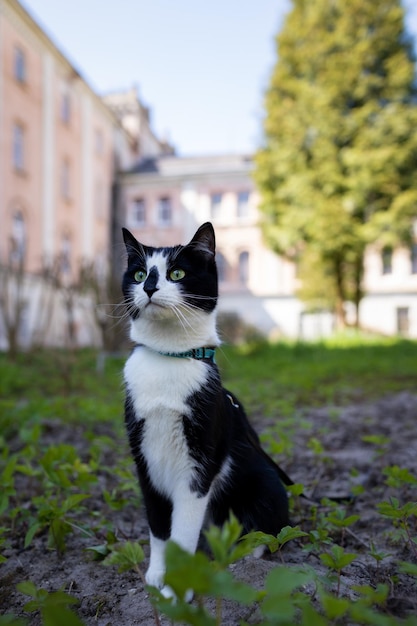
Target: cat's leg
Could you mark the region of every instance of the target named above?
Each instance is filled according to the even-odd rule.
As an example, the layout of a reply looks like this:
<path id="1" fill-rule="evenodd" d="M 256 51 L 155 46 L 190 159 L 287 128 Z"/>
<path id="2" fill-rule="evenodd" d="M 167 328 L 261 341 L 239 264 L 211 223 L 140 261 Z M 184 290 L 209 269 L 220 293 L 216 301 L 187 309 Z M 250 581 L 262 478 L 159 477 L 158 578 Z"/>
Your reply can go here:
<path id="1" fill-rule="evenodd" d="M 174 505 L 172 517 L 171 539 L 177 543 L 185 550 L 191 553 L 195 552 L 207 509 L 209 498 L 208 494 L 204 496 L 199 496 L 195 493 L 191 492 L 188 489 L 174 500 Z"/>
<path id="2" fill-rule="evenodd" d="M 152 531 L 150 531 L 150 563 L 147 571 L 145 577 L 147 584 L 160 588 L 163 586 L 165 571 L 165 553 L 166 541 L 158 538 L 153 535 Z"/>
<path id="3" fill-rule="evenodd" d="M 246 457 L 240 456 L 234 460 L 233 471 L 229 476 L 223 490 L 218 490 L 215 497 L 211 503 L 210 509 L 213 521 L 217 525 L 221 526 L 228 519 L 230 509 L 237 518 L 242 526 L 243 535 L 257 529 L 268 534 L 277 535 L 282 528 L 289 524 L 288 517 L 288 500 L 285 487 L 281 481 L 273 463 L 266 460 L 264 456 L 256 453 L 247 453 Z M 260 556 L 260 549 L 255 556 Z"/>
<path id="4" fill-rule="evenodd" d="M 209 499 L 208 495 L 200 497 L 195 493 L 190 492 L 186 486 L 174 499 L 171 534 L 170 539 L 191 554 L 195 553 L 206 513 Z M 166 597 L 176 597 L 169 585 L 165 585 L 160 592 Z M 191 589 L 186 592 L 185 599 L 188 603 L 193 597 L 193 592 Z"/>
<path id="5" fill-rule="evenodd" d="M 160 494 L 149 485 L 144 488 L 142 486 L 150 531 L 150 562 L 145 577 L 147 584 L 160 588 L 163 586 L 165 571 L 165 551 L 166 543 L 170 536 L 171 529 L 172 509 L 172 504 L 170 500 Z"/>

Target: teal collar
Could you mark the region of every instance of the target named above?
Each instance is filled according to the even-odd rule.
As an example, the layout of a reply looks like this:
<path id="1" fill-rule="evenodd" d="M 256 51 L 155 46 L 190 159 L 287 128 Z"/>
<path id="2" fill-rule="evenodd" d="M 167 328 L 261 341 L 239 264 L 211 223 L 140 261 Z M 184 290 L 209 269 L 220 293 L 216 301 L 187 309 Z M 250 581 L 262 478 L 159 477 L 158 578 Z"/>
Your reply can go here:
<path id="1" fill-rule="evenodd" d="M 209 347 L 203 347 L 181 352 L 165 352 L 154 350 L 151 348 L 147 348 L 163 356 L 178 358 L 190 358 L 198 360 L 211 360 L 213 363 L 215 360 L 215 348 Z M 139 347 L 145 344 L 135 344 Z"/>

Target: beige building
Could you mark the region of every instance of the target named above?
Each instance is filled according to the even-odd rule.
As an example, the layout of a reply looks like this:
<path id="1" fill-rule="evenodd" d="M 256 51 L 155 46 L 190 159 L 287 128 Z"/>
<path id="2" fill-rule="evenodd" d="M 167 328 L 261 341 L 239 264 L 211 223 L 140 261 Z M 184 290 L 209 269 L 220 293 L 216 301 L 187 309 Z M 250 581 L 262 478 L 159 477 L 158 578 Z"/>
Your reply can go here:
<path id="1" fill-rule="evenodd" d="M 264 246 L 258 225 L 257 194 L 251 179 L 252 157 L 242 155 L 229 155 L 187 158 L 166 155 L 142 160 L 130 170 L 123 173 L 120 178 L 125 200 L 125 223 L 132 232 L 146 244 L 167 245 L 173 242 L 187 242 L 202 222 L 211 221 L 215 227 L 217 243 L 217 261 L 222 295 L 252 294 L 261 298 L 272 294 L 292 295 L 294 288 L 294 268 L 292 264 L 279 257 Z"/>
<path id="2" fill-rule="evenodd" d="M 21 6 L 13 0 L 0 0 L 0 79 L 1 107 L 0 111 L 1 163 L 0 169 L 1 211 L 0 253 L 3 260 L 12 255 L 25 255 L 25 270 L 31 273 L 62 259 L 62 272 L 75 276 L 82 260 L 96 259 L 103 264 L 107 258 L 109 246 L 110 194 L 114 172 L 114 133 L 118 131 L 114 116 Z M 125 137 L 125 150 L 129 151 L 129 138 Z"/>
<path id="3" fill-rule="evenodd" d="M 154 155 L 166 147 L 156 139 L 149 126 L 148 113 L 132 91 L 118 96 L 132 108 L 129 123 L 122 123 L 116 111 L 93 91 L 75 68 L 16 0 L 0 0 L 0 239 L 1 287 L 0 345 L 5 346 L 8 325 L 18 324 L 21 342 L 28 344 L 36 333 L 49 343 L 64 343 L 68 324 L 63 324 L 60 309 L 71 307 L 69 323 L 76 342 L 85 343 L 95 340 L 94 323 L 84 309 L 74 305 L 74 290 L 68 291 L 79 281 L 80 269 L 93 267 L 98 278 L 108 272 L 113 236 L 113 194 L 116 171 L 129 167 L 149 149 Z M 45 297 L 52 312 L 39 328 L 39 309 L 45 308 Z M 61 287 L 61 303 L 50 295 L 51 282 Z"/>

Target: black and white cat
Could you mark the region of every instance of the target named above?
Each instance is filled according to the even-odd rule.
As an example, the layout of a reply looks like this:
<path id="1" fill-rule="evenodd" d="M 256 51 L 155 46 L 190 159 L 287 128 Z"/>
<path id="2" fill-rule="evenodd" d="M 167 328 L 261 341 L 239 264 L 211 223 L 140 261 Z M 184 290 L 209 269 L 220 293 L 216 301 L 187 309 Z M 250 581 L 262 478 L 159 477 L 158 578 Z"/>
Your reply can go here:
<path id="1" fill-rule="evenodd" d="M 218 293 L 214 231 L 211 223 L 205 223 L 198 230 L 188 245 L 162 248 L 147 247 L 138 242 L 128 230 L 122 229 L 128 255 L 128 265 L 123 280 L 123 291 L 131 322 L 130 337 L 136 344 L 125 366 L 124 377 L 126 391 L 125 418 L 131 449 L 136 463 L 150 529 L 150 563 L 146 576 L 148 584 L 163 588 L 165 571 L 164 554 L 167 540 L 172 539 L 189 552 L 195 551 L 203 525 L 209 523 L 224 524 L 232 510 L 242 525 L 244 532 L 259 530 L 276 535 L 288 522 L 288 507 L 286 491 L 280 478 L 286 479 L 285 475 L 260 447 L 259 440 L 238 400 L 222 387 L 218 369 L 214 360 L 214 350 L 220 343 L 216 328 L 216 308 Z"/>

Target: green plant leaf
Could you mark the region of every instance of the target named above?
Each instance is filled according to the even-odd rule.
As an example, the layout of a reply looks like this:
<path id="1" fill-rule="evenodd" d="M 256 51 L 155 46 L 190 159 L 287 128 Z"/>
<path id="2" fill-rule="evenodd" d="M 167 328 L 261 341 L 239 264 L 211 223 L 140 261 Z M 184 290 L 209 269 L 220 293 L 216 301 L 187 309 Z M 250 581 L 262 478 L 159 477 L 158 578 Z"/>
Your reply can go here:
<path id="1" fill-rule="evenodd" d="M 28 621 L 18 618 L 11 614 L 6 614 L 4 615 L 0 615 L 0 626 L 26 626 Z"/>
<path id="2" fill-rule="evenodd" d="M 270 619 L 272 624 L 285 624 L 294 623 L 295 616 L 297 608 L 297 604 L 294 600 L 294 593 L 299 589 L 308 583 L 314 581 L 314 575 L 311 570 L 302 569 L 291 567 L 278 566 L 271 571 L 266 578 L 265 587 L 266 593 L 264 598 L 261 603 L 261 610 L 264 616 Z"/>
<path id="3" fill-rule="evenodd" d="M 77 615 L 62 605 L 50 605 L 41 610 L 43 622 L 43 626 L 57 626 L 58 624 L 64 626 L 84 626 L 83 622 L 79 619 Z"/>
<path id="4" fill-rule="evenodd" d="M 330 552 L 321 554 L 320 559 L 323 563 L 323 564 L 332 569 L 339 572 L 345 567 L 354 561 L 359 555 L 351 553 L 346 553 L 342 547 L 337 545 L 333 545 Z"/>
<path id="5" fill-rule="evenodd" d="M 32 597 L 35 598 L 37 597 L 38 589 L 34 583 L 30 581 L 24 581 L 17 584 L 16 587 L 18 591 L 24 594 Z"/>
<path id="6" fill-rule="evenodd" d="M 25 536 L 24 544 L 24 548 L 26 548 L 29 546 L 39 529 L 42 528 L 42 524 L 37 521 L 33 523 L 32 523 L 27 532 Z"/>
<path id="7" fill-rule="evenodd" d="M 174 623 L 182 623 L 189 624 L 193 626 L 217 626 L 216 619 L 210 615 L 204 607 L 200 604 L 191 604 L 178 598 L 174 601 L 173 599 L 167 599 L 155 588 L 149 587 L 152 602 L 157 608 L 162 613 L 169 618 Z"/>
<path id="8" fill-rule="evenodd" d="M 254 531 L 247 534 L 242 537 L 242 543 L 247 546 L 248 554 L 250 554 L 256 548 L 262 546 L 267 546 L 272 554 L 279 549 L 280 545 L 278 540 L 275 536 L 258 531 Z"/>
<path id="9" fill-rule="evenodd" d="M 352 589 L 361 595 L 361 601 L 368 606 L 379 605 L 383 606 L 385 603 L 388 596 L 389 590 L 389 586 L 386 584 L 378 584 L 376 588 L 372 587 L 369 585 L 357 586 L 353 586 Z"/>
<path id="10" fill-rule="evenodd" d="M 225 567 L 246 555 L 250 554 L 251 549 L 247 542 L 243 541 L 239 541 L 240 539 L 242 528 L 236 517 L 232 514 L 227 522 L 220 528 L 213 524 L 205 533 L 205 535 L 215 560 L 220 566 Z"/>
<path id="11" fill-rule="evenodd" d="M 335 597 L 335 596 L 328 593 L 320 593 L 320 598 L 326 617 L 331 620 L 336 620 L 344 616 L 347 612 L 350 604 L 349 600 L 342 598 Z"/>
<path id="12" fill-rule="evenodd" d="M 403 561 L 399 563 L 399 568 L 400 572 L 402 572 L 408 574 L 412 576 L 417 577 L 417 564 Z"/>
<path id="13" fill-rule="evenodd" d="M 235 580 L 230 572 L 219 568 L 219 563 L 210 560 L 206 555 L 201 552 L 190 554 L 173 542 L 168 542 L 166 550 L 166 566 L 165 583 L 171 587 L 178 598 L 183 599 L 189 590 L 193 590 L 195 594 L 216 597 L 223 597 L 237 601 L 243 604 L 250 604 L 258 598 L 258 592 L 248 585 Z"/>
<path id="14" fill-rule="evenodd" d="M 300 496 L 305 490 L 304 485 L 301 483 L 296 483 L 285 487 L 289 493 L 290 493 L 294 496 Z"/>
<path id="15" fill-rule="evenodd" d="M 280 546 L 284 545 L 288 542 L 294 539 L 306 536 L 309 534 L 303 531 L 297 526 L 295 527 L 287 526 L 282 528 L 277 537 Z"/>
<path id="16" fill-rule="evenodd" d="M 417 478 L 411 474 L 409 470 L 405 468 L 401 468 L 396 465 L 392 466 L 388 466 L 383 469 L 383 474 L 387 476 L 386 483 L 387 485 L 395 488 L 399 488 L 405 485 L 417 485 Z"/>
<path id="17" fill-rule="evenodd" d="M 117 565 L 119 573 L 132 569 L 136 569 L 137 566 L 142 563 L 144 556 L 143 547 L 137 542 L 126 541 L 125 543 L 111 548 L 110 554 L 104 559 L 103 564 L 106 565 Z"/>
<path id="18" fill-rule="evenodd" d="M 62 509 L 63 513 L 67 513 L 71 510 L 77 507 L 81 502 L 90 497 L 88 494 L 72 494 L 66 498 L 62 504 Z"/>

